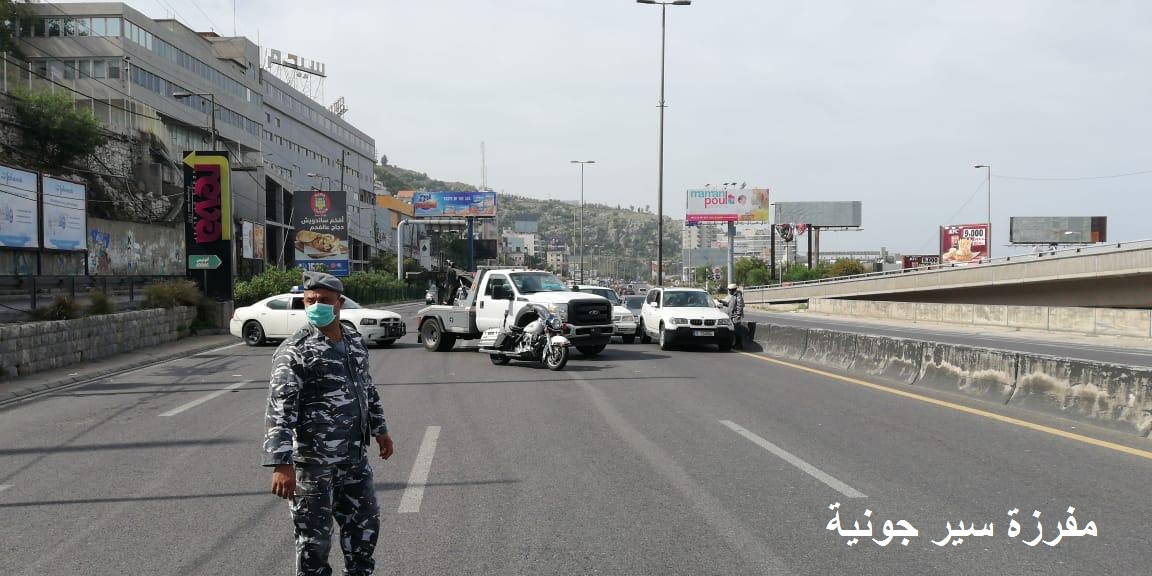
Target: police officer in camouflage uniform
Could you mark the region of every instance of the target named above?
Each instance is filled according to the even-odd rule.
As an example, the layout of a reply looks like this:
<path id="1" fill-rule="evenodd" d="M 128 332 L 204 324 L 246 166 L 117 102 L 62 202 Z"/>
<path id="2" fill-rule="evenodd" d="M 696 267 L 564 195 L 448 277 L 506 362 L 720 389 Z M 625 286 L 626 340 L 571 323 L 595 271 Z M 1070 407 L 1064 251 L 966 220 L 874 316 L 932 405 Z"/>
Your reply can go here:
<path id="1" fill-rule="evenodd" d="M 326 576 L 332 573 L 328 560 L 334 517 L 340 528 L 340 543 L 348 576 L 371 575 L 375 565 L 373 555 L 379 533 L 379 512 L 368 455 L 372 437 L 378 442 L 380 458 L 387 459 L 393 454 L 393 444 L 387 430 L 380 399 L 369 373 L 367 348 L 358 333 L 343 326 L 339 320 L 343 288 L 339 279 L 325 273 L 304 272 L 304 301 L 309 324 L 283 342 L 274 355 L 267 410 L 263 465 L 274 466 L 271 491 L 281 498 L 290 499 L 294 525 L 298 576 Z"/>

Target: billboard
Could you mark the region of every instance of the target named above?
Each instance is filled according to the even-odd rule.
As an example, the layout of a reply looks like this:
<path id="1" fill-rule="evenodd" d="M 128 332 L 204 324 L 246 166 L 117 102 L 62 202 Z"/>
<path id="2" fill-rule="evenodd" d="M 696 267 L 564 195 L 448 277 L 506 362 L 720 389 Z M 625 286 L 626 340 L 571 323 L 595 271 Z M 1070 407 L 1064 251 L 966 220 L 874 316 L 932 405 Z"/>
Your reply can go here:
<path id="1" fill-rule="evenodd" d="M 185 240 L 188 278 L 197 282 L 205 295 L 211 298 L 223 301 L 232 299 L 233 287 L 232 199 L 230 183 L 230 163 L 228 151 L 194 151 L 186 153 L 184 159 L 185 211 Z"/>
<path id="2" fill-rule="evenodd" d="M 246 259 L 263 260 L 265 257 L 265 228 L 263 225 L 247 221 L 242 221 L 242 257 Z"/>
<path id="3" fill-rule="evenodd" d="M 1077 244 L 1107 242 L 1107 217 L 1098 217 L 1011 217 L 1010 222 L 1010 242 L 1014 244 Z"/>
<path id="4" fill-rule="evenodd" d="M 686 222 L 690 224 L 705 222 L 767 222 L 769 215 L 769 189 L 732 189 L 726 190 L 698 189 L 687 191 Z"/>
<path id="5" fill-rule="evenodd" d="M 941 265 L 941 255 L 905 255 L 902 258 L 902 269 L 911 269 L 929 266 Z"/>
<path id="6" fill-rule="evenodd" d="M 942 226 L 940 230 L 940 251 L 942 263 L 958 263 L 962 264 L 977 261 L 987 256 L 990 244 L 990 227 L 988 223 Z"/>
<path id="7" fill-rule="evenodd" d="M 39 248 L 39 237 L 37 199 L 37 174 L 0 165 L 0 247 L 25 248 Z"/>
<path id="8" fill-rule="evenodd" d="M 478 261 L 483 260 L 493 260 L 498 258 L 497 243 L 497 239 L 476 239 L 474 246 L 474 259 Z"/>
<path id="9" fill-rule="evenodd" d="M 86 197 L 84 184 L 44 177 L 42 181 L 43 201 L 43 212 L 44 248 L 53 250 L 82 251 L 86 250 L 87 231 L 86 226 Z"/>
<path id="10" fill-rule="evenodd" d="M 468 192 L 447 192 L 417 192 L 413 194 L 413 205 L 415 217 L 495 217 L 496 211 L 496 193 L 488 191 Z"/>
<path id="11" fill-rule="evenodd" d="M 862 226 L 862 201 L 814 201 L 812 202 L 776 202 L 775 222 L 779 224 L 803 224 L 821 228 L 833 228 L 837 227 L 856 228 Z"/>
<path id="12" fill-rule="evenodd" d="M 293 219 L 295 255 L 295 262 L 300 266 L 309 270 L 324 268 L 331 274 L 338 276 L 347 276 L 349 272 L 349 250 L 347 228 L 347 214 L 346 193 L 342 191 L 312 191 L 297 191 L 294 195 Z"/>

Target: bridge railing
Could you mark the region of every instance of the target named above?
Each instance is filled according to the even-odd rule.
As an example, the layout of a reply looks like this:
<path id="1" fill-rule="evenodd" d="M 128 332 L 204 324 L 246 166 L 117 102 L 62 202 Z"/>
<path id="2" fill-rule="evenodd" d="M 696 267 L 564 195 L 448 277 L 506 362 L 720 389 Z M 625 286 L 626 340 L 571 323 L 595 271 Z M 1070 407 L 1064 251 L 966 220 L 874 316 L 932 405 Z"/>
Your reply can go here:
<path id="1" fill-rule="evenodd" d="M 1086 245 L 1057 249 L 1048 249 L 1027 254 L 980 260 L 968 264 L 948 263 L 910 268 L 820 279 L 790 282 L 778 282 L 774 284 L 751 286 L 746 287 L 745 291 L 756 291 L 850 282 L 919 273 L 969 269 L 994 265 L 1015 264 L 1060 258 L 1102 254 L 1128 250 L 1135 250 L 1152 248 L 1152 239 L 1114 243 Z"/>

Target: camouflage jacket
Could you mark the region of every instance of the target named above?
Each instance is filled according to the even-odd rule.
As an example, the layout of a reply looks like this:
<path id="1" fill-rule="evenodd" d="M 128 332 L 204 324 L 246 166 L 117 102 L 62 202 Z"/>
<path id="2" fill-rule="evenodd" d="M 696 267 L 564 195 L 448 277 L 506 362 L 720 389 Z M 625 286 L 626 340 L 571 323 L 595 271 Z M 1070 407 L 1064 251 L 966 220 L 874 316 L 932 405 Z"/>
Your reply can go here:
<path id="1" fill-rule="evenodd" d="M 332 464 L 364 457 L 373 437 L 388 432 L 380 399 L 369 372 L 367 349 L 359 333 L 342 326 L 347 352 L 347 371 L 340 366 L 346 359 L 318 329 L 309 325 L 300 330 L 281 344 L 274 355 L 266 415 L 263 466 L 285 464 Z M 358 419 L 361 425 L 353 430 Z"/>

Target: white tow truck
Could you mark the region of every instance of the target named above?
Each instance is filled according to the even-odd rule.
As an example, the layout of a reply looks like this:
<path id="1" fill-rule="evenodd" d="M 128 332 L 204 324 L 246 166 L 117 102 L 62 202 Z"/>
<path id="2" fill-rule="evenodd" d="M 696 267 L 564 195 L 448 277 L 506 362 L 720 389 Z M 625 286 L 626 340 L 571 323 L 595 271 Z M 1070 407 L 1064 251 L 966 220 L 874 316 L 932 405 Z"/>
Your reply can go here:
<path id="1" fill-rule="evenodd" d="M 614 332 L 612 302 L 601 296 L 573 291 L 551 272 L 516 268 L 481 268 L 462 302 L 456 305 L 431 305 L 420 310 L 417 317 L 418 339 L 430 351 L 446 351 L 451 349 L 457 340 L 479 339 L 485 330 L 503 326 L 507 315 L 507 324 L 523 327 L 536 318 L 536 313 L 527 304 L 538 303 L 560 317 L 564 324 L 563 333 L 582 355 L 592 356 L 604 350 Z M 466 277 L 460 277 L 464 283 L 468 283 Z"/>

